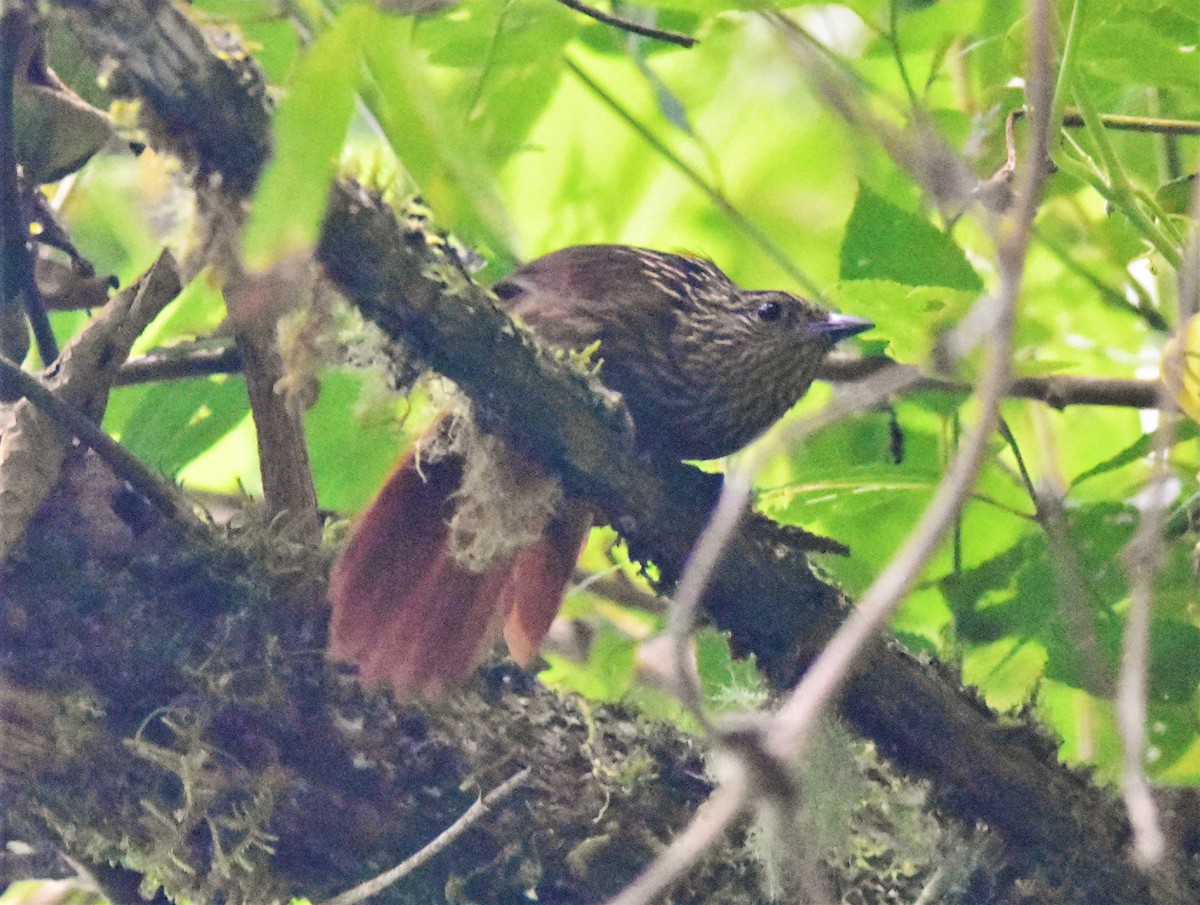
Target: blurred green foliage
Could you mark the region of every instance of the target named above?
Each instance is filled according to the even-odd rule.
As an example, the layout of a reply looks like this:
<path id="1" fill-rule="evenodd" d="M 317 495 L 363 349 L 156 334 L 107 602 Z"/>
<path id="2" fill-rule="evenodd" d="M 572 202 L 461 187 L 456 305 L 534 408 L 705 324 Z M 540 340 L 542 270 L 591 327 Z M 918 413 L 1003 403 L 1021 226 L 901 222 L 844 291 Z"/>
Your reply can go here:
<path id="1" fill-rule="evenodd" d="M 240 30 L 281 97 L 275 119 L 277 152 L 253 205 L 245 246 L 250 264 L 265 265 L 315 240 L 327 187 L 343 157 L 405 194 L 420 192 L 439 223 L 487 258 L 489 279 L 525 259 L 574 242 L 621 242 L 707 254 L 744 285 L 798 290 L 810 282 L 848 311 L 879 322 L 864 342 L 909 363 L 927 364 L 938 338 L 996 281 L 995 244 L 978 206 L 950 226 L 869 131 L 832 113 L 763 11 L 782 4 L 717 0 L 620 5 L 621 11 L 695 34 L 700 43 L 687 50 L 625 34 L 545 0 L 476 0 L 416 19 L 359 3 L 196 0 L 193 14 Z M 1004 414 L 1033 479 L 1066 487 L 1064 544 L 1049 543 L 1012 449 L 998 441 L 959 523 L 896 619 L 895 628 L 912 646 L 961 663 L 965 679 L 1000 709 L 1032 704 L 1063 741 L 1063 757 L 1094 762 L 1110 778 L 1119 765 L 1112 702 L 1085 680 L 1082 646 L 1064 616 L 1063 575 L 1078 574 L 1099 673 L 1115 672 L 1129 588 L 1120 554 L 1138 520 L 1131 503 L 1148 475 L 1152 418 L 1124 408 L 1073 407 L 1061 412 L 1013 399 Z M 1137 307 L 1174 319 L 1176 261 L 1191 226 L 1184 216 L 1198 149 L 1196 138 L 1095 129 L 1071 127 L 1055 140 L 1056 164 L 1027 263 L 1014 366 L 1019 374 L 1130 377 L 1156 374 L 1163 337 Z M 856 86 L 864 106 L 895 125 L 929 123 L 982 181 L 1005 163 L 1004 119 L 1020 103 L 1025 13 L 1017 0 L 958 0 L 922 4 L 850 0 L 841 4 L 795 5 L 786 12 Z M 758 505 L 770 515 L 837 538 L 853 549 L 850 558 L 824 557 L 819 565 L 855 594 L 865 590 L 917 521 L 974 409 L 964 394 L 924 393 L 842 422 L 775 456 L 759 478 Z M 1063 104 L 1101 115 L 1200 117 L 1200 9 L 1193 0 L 1093 0 L 1075 26 L 1075 59 L 1060 79 Z M 154 468 L 212 490 L 254 489 L 254 449 L 237 376 L 118 390 L 107 424 Z M 103 155 L 83 169 L 62 211 L 84 254 L 126 282 L 188 228 L 187 204 L 170 162 Z M 1191 539 L 1171 543 L 1154 613 L 1150 764 L 1158 779 L 1200 782 L 1200 634 Z M 363 505 L 420 417 L 402 422 L 407 406 L 378 392 L 377 378 L 337 365 L 325 372 L 320 400 L 306 422 L 322 504 L 349 512 Z M 598 625 L 591 661 L 583 667 L 556 661 L 549 678 L 602 700 L 634 695 L 654 713 L 675 707 L 634 683 L 638 634 L 580 594 L 569 611 Z M 220 293 L 200 280 L 154 327 L 156 345 L 207 333 L 221 319 Z M 754 678 L 709 634 L 698 640 L 704 685 L 714 702 L 755 698 Z M 1182 499 L 1196 490 L 1196 430 L 1184 429 L 1170 452 Z M 587 562 L 602 569 L 613 548 L 598 537 Z M 800 418 L 829 399 L 819 387 L 793 414 Z M 89 71 L 77 61 L 55 62 L 78 79 Z M 79 320 L 65 315 L 55 325 L 67 334 Z M 1073 6 L 1059 3 L 1064 36 Z"/>

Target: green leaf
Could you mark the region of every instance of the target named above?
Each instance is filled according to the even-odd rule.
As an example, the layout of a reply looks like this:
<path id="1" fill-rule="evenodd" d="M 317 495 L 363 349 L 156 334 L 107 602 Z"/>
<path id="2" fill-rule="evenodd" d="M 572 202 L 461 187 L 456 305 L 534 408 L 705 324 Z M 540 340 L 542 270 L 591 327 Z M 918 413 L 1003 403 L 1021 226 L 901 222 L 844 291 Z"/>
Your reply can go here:
<path id="1" fill-rule="evenodd" d="M 1153 85 L 1193 90 L 1200 81 L 1200 56 L 1189 47 L 1197 43 L 1195 25 L 1173 17 L 1169 19 L 1157 11 L 1153 18 L 1146 18 L 1142 11 L 1130 10 L 1103 23 L 1082 40 L 1081 66 L 1096 79 L 1119 82 L 1127 89 L 1133 85 Z"/>
<path id="2" fill-rule="evenodd" d="M 400 457 L 413 431 L 424 427 L 424 405 L 412 402 L 389 394 L 372 406 L 363 405 L 364 377 L 352 371 L 330 370 L 323 374 L 317 404 L 305 414 L 305 426 L 317 495 L 323 507 L 346 513 L 359 511 L 377 491 Z"/>
<path id="3" fill-rule="evenodd" d="M 1190 211 L 1195 195 L 1197 174 L 1191 173 L 1172 180 L 1160 186 L 1155 194 L 1155 200 L 1167 214 L 1186 215 Z"/>
<path id="4" fill-rule="evenodd" d="M 454 115 L 454 106 L 445 104 L 433 86 L 423 54 L 412 39 L 413 22 L 371 11 L 361 50 L 370 77 L 364 87 L 364 99 L 383 131 L 390 146 L 438 217 L 438 221 L 481 249 L 498 271 L 515 265 L 514 232 L 487 161 L 476 144 L 470 140 L 464 123 Z"/>
<path id="5" fill-rule="evenodd" d="M 1126 447 L 1110 457 L 1074 477 L 1069 485 L 1073 488 L 1091 478 L 1112 472 L 1149 456 L 1154 449 L 1155 439 L 1154 434 L 1143 434 Z M 1193 421 L 1181 420 L 1176 425 L 1174 439 L 1176 443 L 1187 441 L 1200 436 L 1200 426 Z"/>
<path id="6" fill-rule="evenodd" d="M 592 700 L 611 702 L 619 701 L 630 688 L 634 680 L 637 642 L 609 624 L 601 621 L 598 625 L 587 664 L 582 664 L 551 653 L 545 654 L 550 667 L 539 674 L 539 678 L 551 687 L 580 694 Z"/>
<path id="7" fill-rule="evenodd" d="M 751 659 L 734 658 L 726 635 L 711 628 L 705 628 L 696 633 L 695 639 L 697 666 L 706 704 L 716 712 L 744 712 L 764 705 L 769 697 L 764 680 Z"/>
<path id="8" fill-rule="evenodd" d="M 858 196 L 847 225 L 841 253 L 840 277 L 844 280 L 887 280 L 909 286 L 953 288 L 973 293 L 981 292 L 983 284 L 959 247 L 946 235 L 923 218 L 902 209 L 860 184 Z"/>
<path id="9" fill-rule="evenodd" d="M 944 287 L 905 285 L 899 282 L 881 279 L 857 279 L 840 283 L 831 292 L 839 310 L 867 318 L 876 324 L 876 333 L 888 337 L 891 355 L 899 362 L 920 363 L 927 361 L 938 336 L 957 322 L 975 301 L 976 294 Z"/>
<path id="10" fill-rule="evenodd" d="M 315 245 L 350 120 L 359 79 L 359 46 L 372 19 L 371 8 L 361 5 L 344 6 L 330 29 L 321 35 L 303 56 L 274 118 L 275 148 L 256 193 L 243 240 L 243 256 L 249 268 L 262 269 L 290 253 Z"/>
<path id="11" fill-rule="evenodd" d="M 244 385 L 240 379 L 221 376 L 177 381 L 158 385 L 148 390 L 125 422 L 120 438 L 122 443 L 152 469 L 173 477 L 185 466 L 223 437 L 242 420 L 249 410 Z"/>
<path id="12" fill-rule="evenodd" d="M 221 324 L 226 313 L 223 295 L 214 278 L 210 269 L 206 267 L 189 282 L 175 299 L 166 306 L 139 337 L 134 346 L 135 353 L 210 334 Z"/>

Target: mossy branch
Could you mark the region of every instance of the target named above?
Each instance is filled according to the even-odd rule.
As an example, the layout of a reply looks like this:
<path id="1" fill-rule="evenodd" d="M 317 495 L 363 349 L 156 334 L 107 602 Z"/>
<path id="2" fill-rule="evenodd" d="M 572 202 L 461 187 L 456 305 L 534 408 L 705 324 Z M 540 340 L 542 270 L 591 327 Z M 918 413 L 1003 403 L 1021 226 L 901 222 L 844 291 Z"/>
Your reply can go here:
<path id="1" fill-rule="evenodd" d="M 625 424 L 579 373 L 545 352 L 500 312 L 486 291 L 468 283 L 457 272 L 450 292 L 444 275 L 457 269 L 442 247 L 403 227 L 388 205 L 351 182 L 341 182 L 333 194 L 318 255 L 332 279 L 365 315 L 458 385 L 476 402 L 484 424 L 533 456 L 560 478 L 568 492 L 586 498 L 625 535 L 635 556 L 654 560 L 668 580 L 678 575 L 713 505 L 716 480 L 691 468 L 650 462 L 632 453 Z M 1185 901 L 1150 889 L 1145 879 L 1123 867 L 1128 828 L 1121 808 L 1109 794 L 1058 764 L 1054 746 L 1031 726 L 1003 726 L 942 670 L 921 664 L 890 643 L 879 645 L 851 679 L 840 703 L 844 717 L 908 770 L 933 779 L 942 803 L 971 825 L 980 820 L 993 828 L 1026 863 L 1033 863 L 1080 901 L 1105 902 Z M 839 621 L 847 600 L 813 573 L 802 550 L 785 529 L 762 518 L 750 518 L 734 535 L 704 602 L 708 612 L 740 650 L 754 653 L 769 678 L 780 687 L 790 686 Z"/>

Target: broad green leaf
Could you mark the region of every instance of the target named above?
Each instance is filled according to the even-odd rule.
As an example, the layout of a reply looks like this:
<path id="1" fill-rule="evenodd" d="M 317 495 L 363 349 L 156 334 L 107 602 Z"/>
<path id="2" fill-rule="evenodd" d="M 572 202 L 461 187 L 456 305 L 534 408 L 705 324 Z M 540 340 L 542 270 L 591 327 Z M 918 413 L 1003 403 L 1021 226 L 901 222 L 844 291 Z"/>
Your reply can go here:
<path id="1" fill-rule="evenodd" d="M 891 357 L 906 363 L 922 363 L 928 360 L 931 351 L 940 334 L 954 325 L 970 307 L 977 297 L 974 293 L 936 286 L 914 286 L 883 279 L 856 279 L 841 282 L 831 291 L 839 310 L 872 320 L 876 325 L 876 334 L 888 337 Z"/>
<path id="2" fill-rule="evenodd" d="M 1191 209 L 1195 196 L 1197 174 L 1189 173 L 1161 185 L 1155 193 L 1155 199 L 1159 205 L 1166 213 L 1180 215 L 1187 215 Z"/>
<path id="3" fill-rule="evenodd" d="M 792 455 L 777 462 L 762 476 L 756 506 L 774 518 L 835 539 L 850 547 L 850 557 L 821 556 L 821 566 L 853 594 L 861 593 L 871 583 L 916 524 L 941 478 L 943 417 L 937 412 L 906 402 L 897 406 L 897 418 L 904 437 L 904 457 L 898 465 L 891 459 L 888 418 L 882 412 L 846 421 L 808 438 Z M 1029 522 L 1011 513 L 1029 507 L 1021 489 L 995 465 L 989 465 L 981 477 L 982 494 L 968 503 L 958 546 L 961 563 L 968 569 L 1011 547 L 1029 528 Z M 931 639 L 940 633 L 944 612 L 931 601 L 922 602 L 925 612 L 940 625 L 924 627 L 910 621 L 905 630 Z M 941 576 L 954 568 L 948 543 L 926 571 L 929 576 Z"/>
<path id="4" fill-rule="evenodd" d="M 183 340 L 189 340 L 212 333 L 224 319 L 226 313 L 223 295 L 210 270 L 205 268 L 183 288 L 179 295 L 156 317 L 138 339 L 134 346 L 135 354 Z"/>
<path id="5" fill-rule="evenodd" d="M 243 241 L 243 256 L 249 268 L 264 268 L 291 253 L 315 245 L 349 124 L 360 73 L 359 47 L 374 15 L 367 6 L 351 5 L 342 9 L 332 27 L 321 35 L 304 54 L 274 118 L 275 152 L 263 175 L 252 206 Z"/>
<path id="6" fill-rule="evenodd" d="M 323 374 L 317 404 L 304 415 L 311 462 L 319 501 L 323 507 L 346 513 L 358 512 L 373 497 L 399 459 L 414 430 L 420 430 L 426 420 L 423 416 L 425 407 L 419 400 L 410 401 L 393 396 L 378 399 L 375 405 L 364 405 L 364 378 L 350 371 L 332 370 Z"/>
<path id="7" fill-rule="evenodd" d="M 1136 514 L 1127 507 L 1097 504 L 1068 510 L 1066 549 L 1051 548 L 1044 533 L 1033 530 L 1011 549 L 977 567 L 942 579 L 941 585 L 955 612 L 958 638 L 967 647 L 963 666 L 971 665 L 971 679 L 991 698 L 993 677 L 1009 690 L 998 692 L 1006 701 L 1013 688 L 1006 657 L 1033 643 L 1044 653 L 1037 675 L 1024 675 L 1027 687 L 1042 677 L 1064 686 L 1081 688 L 1089 676 L 1110 684 L 1116 675 L 1128 584 L 1122 553 L 1137 527 Z M 1191 611 L 1192 595 L 1186 588 L 1190 559 L 1186 544 L 1175 544 L 1161 577 L 1152 636 L 1149 686 L 1152 703 L 1168 708 L 1196 701 L 1200 680 L 1200 630 Z M 1095 644 L 1090 653 L 1081 646 L 1079 619 L 1087 619 Z M 1085 607 L 1083 613 L 1069 611 L 1067 607 Z"/>
<path id="8" fill-rule="evenodd" d="M 172 477 L 241 422 L 249 410 L 244 385 L 239 378 L 214 377 L 176 381 L 157 385 L 147 391 L 136 408 L 125 421 L 120 437 L 122 444 L 152 469 Z"/>
<path id="9" fill-rule="evenodd" d="M 1174 760 L 1166 764 L 1160 769 L 1155 771 L 1155 780 L 1169 784 L 1183 786 L 1195 786 L 1200 785 L 1200 737 L 1193 732 L 1188 735 L 1188 743 Z"/>
<path id="10" fill-rule="evenodd" d="M 580 694 L 592 700 L 614 702 L 621 699 L 631 686 L 634 678 L 637 642 L 607 623 L 598 624 L 587 664 L 581 664 L 552 653 L 544 655 L 551 666 L 539 674 L 539 678 L 551 687 Z"/>
<path id="11" fill-rule="evenodd" d="M 1194 50 L 1197 39 L 1195 22 L 1165 12 L 1160 8 L 1151 11 L 1128 8 L 1110 19 L 1103 20 L 1082 39 L 1080 61 L 1082 67 L 1097 79 L 1120 82 L 1124 85 L 1154 85 L 1194 90 L 1200 82 L 1200 60 Z"/>
<path id="12" fill-rule="evenodd" d="M 695 637 L 697 667 L 706 703 L 716 712 L 743 712 L 763 705 L 768 697 L 766 685 L 750 660 L 735 658 L 730 649 L 727 636 L 711 628 L 702 628 Z"/>
<path id="13" fill-rule="evenodd" d="M 497 191 L 492 172 L 479 148 L 469 140 L 466 126 L 440 98 L 428 74 L 424 56 L 412 39 L 413 22 L 371 11 L 360 49 L 369 75 L 364 86 L 364 98 L 391 147 L 437 215 L 438 221 L 478 247 L 499 271 L 515 264 L 514 234 L 503 202 Z"/>
<path id="14" fill-rule="evenodd" d="M 972 648 L 962 655 L 962 678 L 965 685 L 979 688 L 990 707 L 1003 711 L 1018 709 L 1029 700 L 1042 678 L 1046 659 L 1046 651 L 1038 641 L 1009 635 L 994 642 Z"/>
<path id="15" fill-rule="evenodd" d="M 865 185 L 861 185 L 856 203 L 847 224 L 841 255 L 841 280 L 886 280 L 914 287 L 943 287 L 976 294 L 984 288 L 981 280 L 953 240 L 922 217 L 904 210 L 886 200 Z"/>

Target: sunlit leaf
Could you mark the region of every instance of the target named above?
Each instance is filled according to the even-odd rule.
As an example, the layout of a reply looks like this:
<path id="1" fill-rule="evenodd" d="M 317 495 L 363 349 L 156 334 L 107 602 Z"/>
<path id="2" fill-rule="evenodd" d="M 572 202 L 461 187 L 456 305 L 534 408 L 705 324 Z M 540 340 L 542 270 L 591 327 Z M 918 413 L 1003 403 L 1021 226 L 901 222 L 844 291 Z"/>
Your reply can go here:
<path id="1" fill-rule="evenodd" d="M 840 277 L 844 280 L 884 280 L 915 287 L 943 287 L 971 293 L 980 292 L 983 284 L 959 247 L 949 237 L 923 218 L 904 210 L 862 185 L 848 223 L 842 248 Z"/>
<path id="2" fill-rule="evenodd" d="M 856 279 L 843 282 L 834 287 L 833 294 L 840 310 L 870 319 L 876 324 L 876 332 L 888 339 L 890 355 L 898 361 L 915 363 L 926 361 L 940 334 L 958 321 L 976 298 L 975 294 L 944 287 L 906 285 L 895 281 L 879 279 Z"/>
<path id="3" fill-rule="evenodd" d="M 426 70 L 423 55 L 412 39 L 412 21 L 371 12 L 360 49 L 368 74 L 363 93 L 391 148 L 437 214 L 438 221 L 480 248 L 498 268 L 511 266 L 514 261 L 514 231 L 496 187 L 490 166 L 476 145 L 469 141 L 466 127 L 441 100 Z"/>
<path id="4" fill-rule="evenodd" d="M 262 268 L 295 251 L 315 244 L 351 115 L 359 79 L 359 47 L 371 17 L 367 6 L 349 5 L 342 10 L 333 26 L 318 38 L 303 55 L 274 119 L 275 149 L 261 180 L 243 239 L 243 254 L 249 267 Z"/>
<path id="5" fill-rule="evenodd" d="M 152 468 L 170 477 L 210 447 L 240 422 L 249 410 L 244 385 L 238 378 L 201 378 L 158 385 L 146 393 L 125 422 L 121 435 L 122 443 Z"/>

